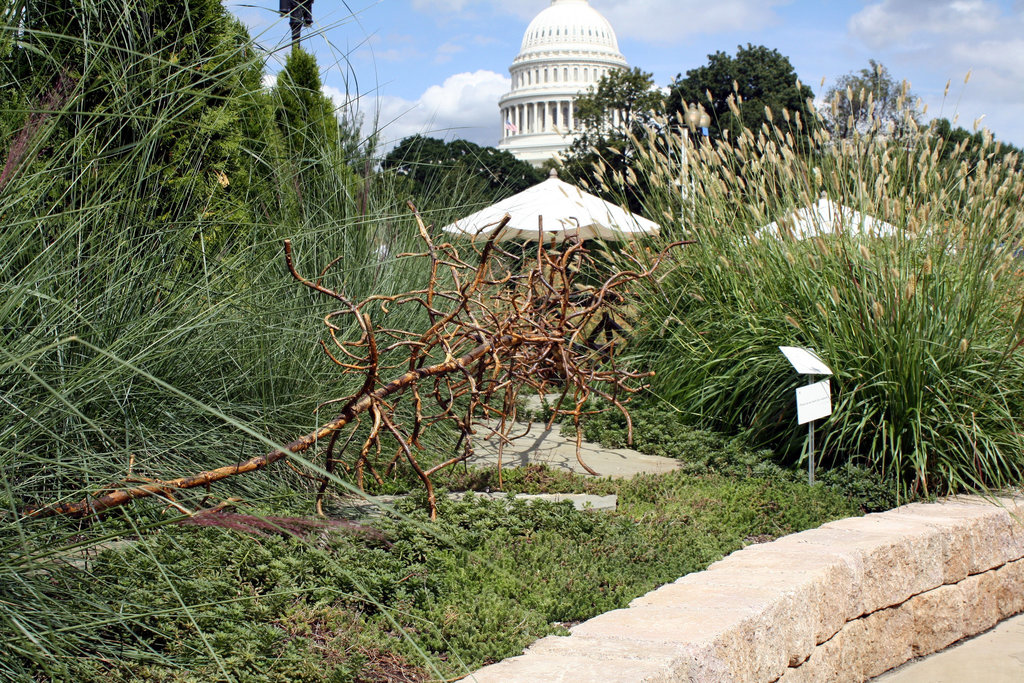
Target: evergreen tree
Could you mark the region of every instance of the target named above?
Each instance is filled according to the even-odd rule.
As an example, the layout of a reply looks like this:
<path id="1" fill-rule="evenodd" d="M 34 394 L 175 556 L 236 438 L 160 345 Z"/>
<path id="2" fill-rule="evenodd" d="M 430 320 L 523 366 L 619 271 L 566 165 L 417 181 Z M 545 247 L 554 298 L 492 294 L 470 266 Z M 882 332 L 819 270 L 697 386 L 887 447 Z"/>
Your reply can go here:
<path id="1" fill-rule="evenodd" d="M 315 57 L 294 44 L 284 68 L 278 75 L 275 91 L 277 96 L 276 121 L 284 142 L 286 155 L 293 174 L 288 185 L 295 191 L 294 198 L 302 220 L 309 220 L 314 214 L 338 219 L 351 204 L 348 200 L 359 188 L 361 183 L 350 163 L 362 166 L 357 123 L 349 118 L 339 118 L 339 109 L 322 91 L 322 82 Z"/>
<path id="2" fill-rule="evenodd" d="M 261 164 L 274 144 L 269 102 L 262 92 L 262 64 L 245 29 L 215 0 L 24 0 L 19 20 L 23 28 L 20 46 L 4 56 L 4 68 L 20 84 L 24 101 L 37 112 L 6 140 L 8 175 L 16 164 L 19 172 L 52 174 L 48 199 L 39 208 L 50 213 L 74 209 L 58 202 L 71 192 L 98 205 L 105 196 L 136 216 L 136 237 L 145 241 L 148 248 L 195 249 L 210 258 L 245 237 L 244 233 L 271 200 L 265 188 L 266 168 Z"/>
<path id="3" fill-rule="evenodd" d="M 321 80 L 317 63 L 313 55 L 296 46 L 292 50 L 277 80 L 277 92 L 280 100 L 276 116 L 278 125 L 284 137 L 288 154 L 304 166 L 309 165 L 322 156 L 323 150 L 337 148 L 339 136 L 339 124 L 334 112 L 335 108 L 331 100 L 323 94 Z"/>
<path id="4" fill-rule="evenodd" d="M 743 129 L 757 130 L 768 121 L 766 107 L 771 110 L 774 125 L 798 138 L 807 134 L 814 120 L 811 104 L 813 93 L 809 87 L 801 84 L 788 58 L 774 49 L 748 44 L 746 48 L 739 46 L 734 57 L 720 51 L 708 56 L 708 64 L 687 71 L 686 76 L 679 75 L 671 85 L 666 105 L 669 117 L 681 121 L 689 106 L 699 104 L 707 109 L 711 119 L 710 138 L 716 139 L 727 133 L 735 138 Z M 783 110 L 789 111 L 790 121 L 784 120 Z"/>

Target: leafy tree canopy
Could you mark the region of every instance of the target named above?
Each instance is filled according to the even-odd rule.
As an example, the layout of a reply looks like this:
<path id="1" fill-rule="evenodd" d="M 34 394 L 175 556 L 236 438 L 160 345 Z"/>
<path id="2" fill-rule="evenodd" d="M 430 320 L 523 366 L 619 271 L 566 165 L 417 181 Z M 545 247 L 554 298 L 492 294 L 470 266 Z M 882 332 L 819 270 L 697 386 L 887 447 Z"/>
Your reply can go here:
<path id="1" fill-rule="evenodd" d="M 1010 143 L 992 140 L 991 135 L 983 130 L 972 132 L 955 125 L 946 118 L 940 118 L 931 121 L 931 130 L 939 147 L 940 159 L 949 162 L 966 162 L 971 169 L 984 159 L 1003 158 L 1009 155 L 1017 155 L 1011 166 L 1024 171 L 1024 150 Z"/>
<path id="2" fill-rule="evenodd" d="M 404 138 L 381 162 L 382 168 L 391 170 L 408 179 L 412 196 L 435 195 L 456 182 L 473 182 L 478 190 L 486 194 L 494 201 L 526 189 L 542 181 L 544 176 L 542 171 L 516 158 L 510 153 L 459 139 L 450 142 L 419 135 Z"/>
<path id="3" fill-rule="evenodd" d="M 652 74 L 635 68 L 609 71 L 590 91 L 578 98 L 575 104 L 575 117 L 581 132 L 565 154 L 563 174 L 594 191 L 612 198 L 625 197 L 633 210 L 638 210 L 644 190 L 642 179 L 631 171 L 633 159 L 632 146 L 646 137 L 650 128 L 664 111 L 664 97 L 654 83 Z"/>
<path id="4" fill-rule="evenodd" d="M 621 69 L 611 70 L 593 87 L 585 94 L 578 98 L 575 104 L 575 118 L 583 133 L 582 137 L 597 138 L 624 138 L 630 133 L 639 134 L 641 126 L 651 123 L 654 117 L 663 111 L 664 97 L 654 84 L 652 74 L 635 68 L 629 70 Z"/>
<path id="5" fill-rule="evenodd" d="M 670 87 L 666 102 L 667 113 L 680 119 L 690 105 L 699 104 L 707 109 L 711 119 L 710 135 L 713 139 L 721 137 L 726 131 L 735 138 L 744 128 L 756 130 L 767 121 L 766 107 L 771 110 L 775 125 L 792 131 L 796 138 L 805 133 L 813 118 L 810 102 L 813 98 L 813 92 L 808 86 L 801 84 L 788 58 L 774 49 L 748 44 L 746 48 L 739 45 L 735 57 L 720 51 L 708 56 L 708 64 L 687 71 L 686 76 L 678 75 Z M 783 120 L 783 110 L 787 110 L 792 118 L 792 124 Z"/>

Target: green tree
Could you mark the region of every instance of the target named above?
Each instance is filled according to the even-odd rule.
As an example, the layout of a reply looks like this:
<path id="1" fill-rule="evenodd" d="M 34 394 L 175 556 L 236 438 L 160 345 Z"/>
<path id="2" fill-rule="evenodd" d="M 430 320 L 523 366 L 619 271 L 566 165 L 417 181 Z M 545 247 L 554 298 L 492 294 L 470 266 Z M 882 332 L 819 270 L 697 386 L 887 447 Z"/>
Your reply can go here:
<path id="1" fill-rule="evenodd" d="M 1009 166 L 1018 170 L 1024 170 L 1024 150 L 1012 144 L 1002 141 L 986 140 L 986 132 L 982 130 L 971 132 L 960 126 L 956 126 L 945 117 L 931 121 L 931 132 L 939 149 L 940 159 L 948 163 L 966 162 L 970 168 L 974 168 L 981 160 L 997 158 L 1009 162 Z M 1010 160 L 1004 159 L 1008 155 L 1016 155 L 1015 159 Z"/>
<path id="2" fill-rule="evenodd" d="M 635 67 L 631 69 L 613 69 L 602 77 L 598 84 L 575 101 L 575 118 L 582 132 L 581 138 L 588 138 L 592 140 L 625 139 L 631 134 L 641 135 L 644 127 L 651 124 L 656 116 L 663 112 L 664 98 L 654 83 L 652 74 Z"/>
<path id="3" fill-rule="evenodd" d="M 811 105 L 813 93 L 808 86 L 801 84 L 788 58 L 774 49 L 748 44 L 746 48 L 739 45 L 735 57 L 720 51 L 708 56 L 708 64 L 687 71 L 685 77 L 679 74 L 671 85 L 666 104 L 668 116 L 679 121 L 690 105 L 699 104 L 707 109 L 711 120 L 709 134 L 713 140 L 727 133 L 734 138 L 744 129 L 758 130 L 768 120 L 767 107 L 772 113 L 772 123 L 785 132 L 792 132 L 795 138 L 805 135 L 815 119 Z M 789 121 L 783 114 L 784 109 L 790 115 Z"/>
<path id="4" fill-rule="evenodd" d="M 441 196 L 452 197 L 452 192 L 465 197 L 477 193 L 493 202 L 526 189 L 542 181 L 545 176 L 542 171 L 514 157 L 511 153 L 490 147 L 486 147 L 461 139 L 450 142 L 419 135 L 404 138 L 381 162 L 382 169 L 390 170 L 407 180 L 409 194 L 420 199 Z"/>
<path id="5" fill-rule="evenodd" d="M 645 193 L 644 179 L 632 171 L 635 145 L 646 139 L 652 129 L 656 127 L 657 117 L 664 113 L 664 97 L 655 85 L 651 73 L 635 68 L 613 70 L 601 78 L 598 84 L 575 101 L 575 117 L 581 131 L 565 154 L 563 174 L 607 197 L 625 197 L 632 208 L 638 211 Z"/>
<path id="6" fill-rule="evenodd" d="M 317 63 L 313 55 L 296 46 L 291 51 L 283 69 L 278 76 L 276 85 L 280 103 L 275 117 L 283 134 L 289 154 L 298 159 L 313 159 L 321 149 L 337 147 L 339 134 L 339 124 L 335 115 L 335 108 L 331 100 L 322 93 L 322 83 Z"/>
<path id="7" fill-rule="evenodd" d="M 884 135 L 901 135 L 907 132 L 911 121 L 918 124 L 922 114 L 907 81 L 897 82 L 884 65 L 871 59 L 868 68 L 840 76 L 825 95 L 825 104 L 821 112 L 825 124 L 834 137 L 851 138 L 855 133 L 864 134 L 877 131 Z"/>
<path id="8" fill-rule="evenodd" d="M 13 172 L 45 172 L 54 177 L 47 197 L 39 198 L 41 211 L 74 213 L 63 198 L 73 195 L 98 199 L 96 192 L 122 203 L 136 214 L 136 237 L 147 240 L 147 249 L 191 244 L 207 258 L 239 242 L 271 196 L 261 190 L 268 171 L 263 163 L 273 145 L 269 103 L 262 91 L 262 63 L 244 27 L 214 0 L 24 0 L 17 20 L 23 31 L 17 48 L 3 56 L 5 69 L 21 87 L 22 99 L 40 110 L 7 140 L 8 182 Z"/>
<path id="9" fill-rule="evenodd" d="M 301 219 L 307 220 L 317 213 L 325 213 L 336 218 L 342 215 L 359 183 L 356 173 L 349 164 L 359 164 L 358 126 L 347 118 L 339 118 L 339 113 L 345 114 L 323 93 L 319 68 L 313 55 L 294 44 L 284 68 L 278 75 L 275 90 L 277 100 L 276 121 L 284 141 L 285 153 L 293 175 L 287 185 L 294 190 L 295 203 L 300 209 Z"/>

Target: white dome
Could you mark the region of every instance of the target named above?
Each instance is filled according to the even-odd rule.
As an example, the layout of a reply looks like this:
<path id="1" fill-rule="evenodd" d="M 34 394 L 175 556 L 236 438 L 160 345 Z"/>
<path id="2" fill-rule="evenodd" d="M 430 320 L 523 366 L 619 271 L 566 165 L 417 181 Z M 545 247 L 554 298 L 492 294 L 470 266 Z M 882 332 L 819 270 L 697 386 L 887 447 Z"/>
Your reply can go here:
<path id="1" fill-rule="evenodd" d="M 527 52 L 556 50 L 561 51 L 572 51 L 619 52 L 617 40 L 611 25 L 603 16 L 589 5 L 588 0 L 553 0 L 551 5 L 539 13 L 528 26 L 521 44 L 520 57 L 526 56 Z"/>
<path id="2" fill-rule="evenodd" d="M 579 95 L 593 87 L 611 71 L 628 67 L 610 23 L 585 0 L 552 0 L 550 6 L 541 11 L 526 28 L 519 53 L 509 68 L 513 87 L 498 101 L 503 129 L 498 147 L 522 159 L 538 165 L 564 151 L 580 133 L 575 114 L 575 102 Z"/>

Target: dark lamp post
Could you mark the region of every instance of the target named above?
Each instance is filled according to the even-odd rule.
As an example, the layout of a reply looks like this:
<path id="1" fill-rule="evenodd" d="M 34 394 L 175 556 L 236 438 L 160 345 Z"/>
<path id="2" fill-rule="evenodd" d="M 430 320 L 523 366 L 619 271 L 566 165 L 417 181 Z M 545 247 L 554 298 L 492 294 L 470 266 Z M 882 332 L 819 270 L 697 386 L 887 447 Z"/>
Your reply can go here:
<path id="1" fill-rule="evenodd" d="M 313 21 L 312 16 L 312 10 L 313 0 L 279 0 L 279 14 L 289 17 L 289 25 L 291 30 L 292 42 L 293 45 L 299 45 L 301 38 L 301 32 L 302 28 L 311 26 Z"/>

